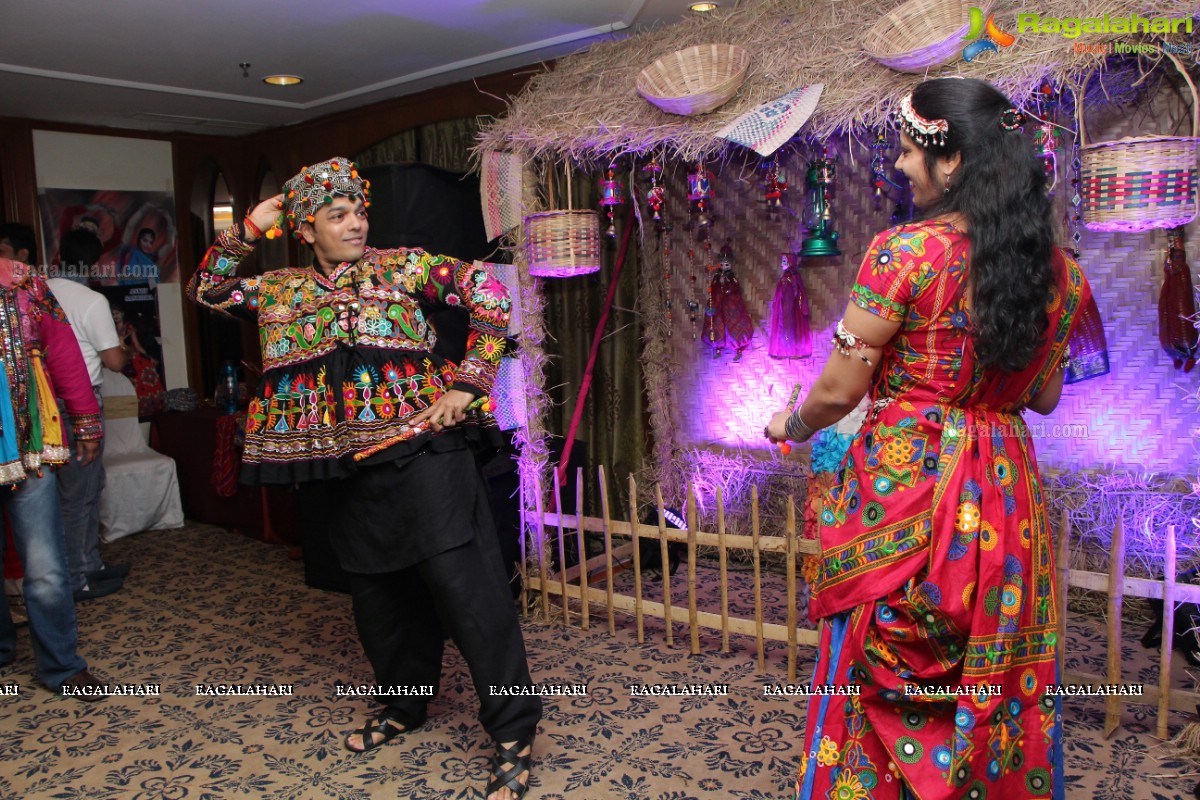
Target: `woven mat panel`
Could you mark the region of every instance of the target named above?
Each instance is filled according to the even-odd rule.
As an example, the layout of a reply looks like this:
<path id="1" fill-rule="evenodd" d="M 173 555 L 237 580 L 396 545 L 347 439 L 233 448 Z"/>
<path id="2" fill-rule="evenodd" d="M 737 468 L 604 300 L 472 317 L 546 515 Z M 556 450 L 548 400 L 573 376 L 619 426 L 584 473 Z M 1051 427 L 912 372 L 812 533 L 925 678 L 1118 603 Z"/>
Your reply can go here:
<path id="1" fill-rule="evenodd" d="M 728 238 L 735 257 L 734 267 L 755 328 L 753 341 L 737 362 L 729 350 L 716 357 L 702 339 L 702 316 L 710 275 L 706 272 L 703 246 L 695 241 L 695 233 L 687 231 L 686 168 L 678 164 L 664 170 L 674 230 L 666 236 L 671 252 L 669 290 L 672 318 L 670 352 L 682 407 L 679 414 L 679 446 L 723 450 L 748 448 L 766 458 L 778 458 L 762 438 L 762 429 L 773 412 L 783 409 L 796 382 L 811 387 L 832 349 L 832 331 L 844 312 L 853 279 L 870 238 L 888 225 L 889 205 L 877 211 L 869 184 L 869 152 L 855 150 L 856 165 L 841 158 L 834 207 L 843 255 L 802 270 L 802 277 L 809 296 L 814 356 L 802 359 L 773 359 L 767 353 L 771 304 L 780 272 L 780 253 L 798 251 L 804 232 L 795 214 L 802 210 L 804 160 L 795 154 L 784 161 L 791 183 L 787 201 L 792 208 L 775 221 L 768 218 L 762 199 L 761 170 L 739 164 L 711 165 L 714 191 L 710 262 Z M 701 314 L 693 325 L 688 319 L 687 300 L 700 304 Z M 651 263 L 648 269 L 663 269 Z"/>
<path id="2" fill-rule="evenodd" d="M 1104 325 L 1111 366 L 1110 374 L 1065 387 L 1062 401 L 1054 413 L 1044 419 L 1028 413 L 1040 463 L 1068 470 L 1111 468 L 1177 475 L 1195 475 L 1200 411 L 1192 398 L 1200 384 L 1200 368 L 1186 374 L 1176 369 L 1159 345 L 1157 311 L 1166 250 L 1166 230 L 1154 230 L 1142 233 L 1091 232 L 1084 229 L 1079 262 L 1090 281 Z M 1164 91 L 1148 109 L 1132 113 L 1088 114 L 1089 140 L 1102 141 L 1149 134 L 1184 133 L 1180 123 L 1182 109 L 1177 96 Z M 1185 228 L 1186 249 L 1194 283 L 1200 262 L 1200 226 L 1194 221 Z M 1065 145 L 1066 157 L 1060 156 L 1060 203 L 1069 193 L 1069 149 Z"/>
<path id="3" fill-rule="evenodd" d="M 755 329 L 754 340 L 738 362 L 729 351 L 716 358 L 702 340 L 702 315 L 689 324 L 687 301 L 698 303 L 702 313 L 709 281 L 703 248 L 685 227 L 688 219 L 686 166 L 675 162 L 664 170 L 674 231 L 668 233 L 671 311 L 670 356 L 680 399 L 678 447 L 749 450 L 767 458 L 779 458 L 764 446 L 761 430 L 772 413 L 783 408 L 794 384 L 812 385 L 831 350 L 831 332 L 844 311 L 853 278 L 872 235 L 889 226 L 890 203 L 876 209 L 870 177 L 870 151 L 856 145 L 848 156 L 842 141 L 833 207 L 843 255 L 801 272 L 810 297 L 814 355 L 809 359 L 779 360 L 767 356 L 769 310 L 779 272 L 779 253 L 798 249 L 804 231 L 794 215 L 770 221 L 762 204 L 761 171 L 743 164 L 711 165 L 714 192 L 710 263 L 728 238 L 735 255 L 735 268 Z M 1176 369 L 1157 343 L 1157 306 L 1166 242 L 1165 231 L 1128 234 L 1084 231 L 1081 262 L 1094 290 L 1107 336 L 1112 372 L 1066 388 L 1059 408 L 1047 418 L 1028 414 L 1040 460 L 1048 466 L 1071 470 L 1131 470 L 1182 475 L 1195 474 L 1200 413 L 1194 400 L 1200 368 L 1187 375 Z M 1088 118 L 1095 140 L 1171 130 L 1180 108 L 1168 100 L 1141 114 Z M 791 180 L 788 202 L 795 213 L 802 209 L 804 159 L 795 153 L 783 162 Z M 1200 227 L 1194 222 L 1186 228 L 1188 260 L 1194 271 L 1200 263 Z M 1070 135 L 1060 155 L 1059 202 L 1065 202 L 1069 189 Z M 662 271 L 654 262 L 646 268 Z"/>

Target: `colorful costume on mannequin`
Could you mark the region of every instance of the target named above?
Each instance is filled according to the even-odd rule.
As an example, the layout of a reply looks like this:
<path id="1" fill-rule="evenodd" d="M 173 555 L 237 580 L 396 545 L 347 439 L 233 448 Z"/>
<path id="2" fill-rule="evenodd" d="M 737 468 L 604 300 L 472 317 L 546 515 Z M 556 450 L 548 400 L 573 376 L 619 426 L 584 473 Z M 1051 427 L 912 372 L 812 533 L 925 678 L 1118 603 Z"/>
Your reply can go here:
<path id="1" fill-rule="evenodd" d="M 1044 692 L 1056 679 L 1056 624 L 1052 544 L 1032 442 L 1020 412 L 1063 365 L 1069 338 L 1090 290 L 1077 264 L 1056 250 L 1053 265 L 1055 283 L 1045 341 L 1027 368 L 1013 374 L 981 368 L 974 354 L 966 289 L 969 240 L 947 223 L 932 221 L 895 227 L 873 239 L 851 293 L 854 304 L 901 326 L 884 350 L 871 391 L 872 408 L 850 447 L 820 514 L 821 565 L 810 608 L 814 618 L 823 620 L 814 685 L 861 686 L 861 695 L 813 698 L 807 717 L 806 750 L 797 784 L 797 798 L 900 799 L 902 778 L 910 796 L 922 798 L 1062 797 L 1061 719 L 1056 700 Z M 936 687 L 951 687 L 949 694 L 923 694 Z"/>

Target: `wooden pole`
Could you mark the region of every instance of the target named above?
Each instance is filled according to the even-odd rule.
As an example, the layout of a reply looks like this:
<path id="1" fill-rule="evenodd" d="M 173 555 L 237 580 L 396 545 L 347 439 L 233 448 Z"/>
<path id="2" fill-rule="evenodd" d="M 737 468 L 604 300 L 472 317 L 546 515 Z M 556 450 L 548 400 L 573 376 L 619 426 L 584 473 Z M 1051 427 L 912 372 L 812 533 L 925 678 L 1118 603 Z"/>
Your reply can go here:
<path id="1" fill-rule="evenodd" d="M 661 485 L 656 485 L 656 499 L 662 571 L 663 590 L 663 600 L 666 640 L 667 646 L 673 646 L 673 632 L 671 594 L 671 578 L 669 566 L 669 545 L 666 537 L 665 512 L 662 496 Z"/>
<path id="2" fill-rule="evenodd" d="M 758 668 L 760 674 L 765 672 L 765 653 L 763 629 L 763 609 L 761 585 L 761 563 L 759 501 L 757 485 L 752 485 L 751 519 L 752 523 L 752 555 L 754 582 L 754 602 L 755 628 Z"/>
<path id="3" fill-rule="evenodd" d="M 725 514 L 722 488 L 717 486 L 717 514 L 719 545 L 719 565 L 720 599 L 721 606 L 720 613 L 722 622 L 721 635 L 721 652 L 730 653 L 729 635 L 728 586 L 728 555 L 726 539 Z"/>
<path id="4" fill-rule="evenodd" d="M 1171 683 L 1171 666 L 1173 647 L 1174 623 L 1174 601 L 1176 578 L 1176 546 L 1175 525 L 1168 525 L 1164 562 L 1163 601 L 1163 618 L 1159 686 L 1159 697 L 1157 719 L 1157 736 L 1165 741 L 1168 737 L 1169 709 Z"/>
<path id="5" fill-rule="evenodd" d="M 788 635 L 787 652 L 788 683 L 795 683 L 797 674 L 797 615 L 796 604 L 797 600 L 796 569 L 795 563 L 796 553 L 796 514 L 794 500 L 789 494 L 787 505 L 786 532 L 787 543 L 786 568 L 786 619 Z"/>
<path id="6" fill-rule="evenodd" d="M 598 477 L 600 497 L 601 502 L 604 546 L 606 561 L 606 591 L 608 628 L 610 635 L 615 634 L 615 620 L 613 598 L 613 564 L 610 514 L 605 472 L 601 465 L 598 469 Z"/>
<path id="7" fill-rule="evenodd" d="M 629 520 L 631 528 L 632 554 L 634 573 L 634 605 L 637 639 L 639 644 L 644 644 L 644 626 L 642 602 L 642 579 L 640 557 L 639 530 L 639 521 L 637 513 L 637 483 L 632 473 L 629 477 Z"/>
<path id="8" fill-rule="evenodd" d="M 1056 547 L 1056 587 L 1057 591 L 1056 604 L 1057 617 L 1056 656 L 1060 681 L 1065 672 L 1065 660 L 1067 628 L 1069 576 L 1070 571 L 1069 558 L 1069 541 L 1071 529 L 1068 510 L 1063 508 Z"/>
<path id="9" fill-rule="evenodd" d="M 548 572 L 546 566 L 546 558 L 543 505 L 542 494 L 540 489 L 535 498 L 537 522 L 536 528 L 538 555 L 540 596 L 543 621 L 548 623 L 550 619 L 549 610 L 548 583 Z"/>
<path id="10" fill-rule="evenodd" d="M 1122 626 L 1123 587 L 1125 544 L 1122 518 L 1118 517 L 1113 531 L 1110 558 L 1108 589 L 1109 596 L 1108 609 L 1108 628 L 1107 681 L 1111 684 L 1119 684 L 1121 680 Z M 1122 708 L 1121 697 L 1111 696 L 1106 699 L 1105 729 L 1104 734 L 1105 738 L 1110 737 L 1119 727 Z"/>
<path id="11" fill-rule="evenodd" d="M 697 548 L 696 535 L 698 526 L 696 505 L 692 481 L 689 479 L 687 486 L 687 509 L 688 543 L 687 549 L 688 563 L 688 584 L 687 589 L 691 652 L 694 656 L 699 654 L 699 630 L 697 614 L 696 581 L 696 568 Z"/>
<path id="12" fill-rule="evenodd" d="M 581 628 L 586 631 L 590 629 L 589 605 L 587 588 L 589 579 L 584 534 L 584 519 L 583 469 L 579 466 L 576 477 L 576 500 L 575 504 L 577 528 L 576 529 L 578 554 L 580 569 L 579 579 L 581 592 Z"/>
<path id="13" fill-rule="evenodd" d="M 554 506 L 558 517 L 557 526 L 558 563 L 561 593 L 563 624 L 569 627 L 570 623 L 569 614 L 570 616 L 567 590 L 566 567 L 564 540 L 564 528 L 562 520 L 561 493 L 561 484 L 558 471 L 554 471 Z"/>
<path id="14" fill-rule="evenodd" d="M 520 512 L 520 533 L 519 537 L 521 589 L 520 597 L 522 616 L 529 617 L 529 579 L 527 562 L 528 556 L 528 539 L 531 529 L 528 518 L 528 510 L 522 497 Z M 540 480 L 535 470 L 533 477 L 534 485 L 533 489 L 535 496 L 540 492 Z"/>

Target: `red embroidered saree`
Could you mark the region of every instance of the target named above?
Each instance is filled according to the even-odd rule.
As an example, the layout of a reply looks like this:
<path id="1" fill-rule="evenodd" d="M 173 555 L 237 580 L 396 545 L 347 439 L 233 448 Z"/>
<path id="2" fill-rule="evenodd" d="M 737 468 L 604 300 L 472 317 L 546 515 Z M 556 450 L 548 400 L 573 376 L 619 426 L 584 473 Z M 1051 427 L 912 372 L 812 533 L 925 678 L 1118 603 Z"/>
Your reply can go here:
<path id="1" fill-rule="evenodd" d="M 1045 687 L 1055 682 L 1056 630 L 1052 545 L 1031 438 L 1019 411 L 1062 365 L 1077 312 L 1091 292 L 1077 264 L 1057 250 L 1054 257 L 1055 285 L 1045 342 L 1026 369 L 1014 374 L 980 368 L 973 353 L 965 288 L 969 243 L 965 235 L 946 223 L 935 221 L 898 226 L 874 238 L 852 291 L 853 303 L 901 326 L 885 350 L 871 392 L 875 405 L 852 444 L 820 513 L 821 570 L 810 607 L 813 617 L 825 619 L 813 684 L 858 687 L 859 696 L 814 697 L 809 707 L 804 757 L 797 785 L 797 798 L 883 799 L 1061 797 L 1061 714 Z"/>

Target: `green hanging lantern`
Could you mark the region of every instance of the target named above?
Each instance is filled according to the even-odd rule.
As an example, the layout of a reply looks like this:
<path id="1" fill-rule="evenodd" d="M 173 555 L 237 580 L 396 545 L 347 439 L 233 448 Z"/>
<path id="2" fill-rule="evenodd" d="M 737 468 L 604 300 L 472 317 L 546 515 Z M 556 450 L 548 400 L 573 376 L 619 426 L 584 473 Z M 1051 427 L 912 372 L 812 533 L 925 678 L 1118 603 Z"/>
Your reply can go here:
<path id="1" fill-rule="evenodd" d="M 831 203 L 832 190 L 835 178 L 835 163 L 827 158 L 823 149 L 821 157 L 810 162 L 805 177 L 806 198 L 804 216 L 804 224 L 808 232 L 802 243 L 800 253 L 806 257 L 825 257 L 842 255 L 837 246 L 838 233 L 834 230 Z"/>

